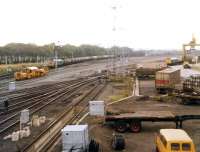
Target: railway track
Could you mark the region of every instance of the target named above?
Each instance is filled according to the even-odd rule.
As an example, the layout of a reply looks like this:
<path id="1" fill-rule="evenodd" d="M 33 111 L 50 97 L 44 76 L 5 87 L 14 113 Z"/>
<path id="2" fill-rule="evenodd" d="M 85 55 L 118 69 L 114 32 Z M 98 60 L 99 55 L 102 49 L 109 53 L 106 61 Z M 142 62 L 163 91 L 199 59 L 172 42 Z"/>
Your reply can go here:
<path id="1" fill-rule="evenodd" d="M 33 83 L 34 85 L 34 81 L 35 82 L 46 79 L 48 76 L 49 75 L 55 75 L 61 72 L 62 71 L 64 71 L 63 68 L 58 68 L 57 70 L 53 69 L 50 70 L 48 74 L 48 75 L 41 77 L 34 78 L 30 79 L 26 79 L 21 81 L 17 81 L 15 82 L 16 84 L 16 88 L 23 86 L 24 88 L 24 86 L 28 88 L 29 86 L 30 88 Z M 11 74 L 0 75 L 0 92 L 5 93 L 7 93 L 8 89 L 9 82 L 12 82 L 16 80 L 13 77 L 14 74 L 13 73 Z M 65 68 L 64 68 L 66 72 L 67 72 Z"/>
<path id="2" fill-rule="evenodd" d="M 69 106 L 61 115 L 59 115 L 57 119 L 51 123 L 47 129 L 46 129 L 29 144 L 22 150 L 23 152 L 40 151 L 44 152 L 45 151 L 53 151 L 53 145 L 59 141 L 60 141 L 61 134 L 60 131 L 66 124 L 73 124 L 79 120 L 81 116 L 83 116 L 88 110 L 88 101 L 93 100 L 99 95 L 104 88 L 105 86 L 105 84 L 101 85 L 97 85 L 92 89 L 84 96 L 78 101 L 74 104 L 70 105 Z M 73 113 L 74 107 L 75 106 L 81 106 L 82 108 L 78 111 L 76 111 L 76 114 Z"/>
<path id="3" fill-rule="evenodd" d="M 8 79 L 8 78 L 12 77 L 12 74 L 3 74 L 1 75 L 0 76 L 0 80 Z"/>
<path id="4" fill-rule="evenodd" d="M 79 80 L 65 81 L 47 84 L 42 85 L 30 88 L 21 89 L 10 92 L 8 92 L 0 93 L 0 96 L 8 96 L 10 100 L 14 99 L 16 100 L 18 98 L 24 98 L 22 99 L 26 98 L 26 96 L 30 95 L 30 96 L 34 94 L 35 93 L 39 93 L 37 94 L 47 92 L 52 89 L 55 89 L 61 87 L 67 83 L 70 84 L 70 83 L 74 83 L 81 80 L 81 79 Z"/>
<path id="5" fill-rule="evenodd" d="M 44 94 L 41 98 L 41 96 L 38 98 L 34 100 L 31 100 L 31 102 L 24 102 L 24 104 L 19 106 L 21 108 L 13 106 L 13 110 L 25 108 L 30 109 L 30 114 L 32 115 L 44 108 L 50 104 L 58 100 L 66 95 L 70 94 L 71 93 L 80 87 L 84 85 L 89 84 L 92 82 L 97 81 L 97 78 L 90 78 L 92 79 L 84 80 L 83 80 L 74 84 L 69 85 L 66 87 L 54 90 L 46 94 Z M 19 124 L 19 120 L 18 120 L 20 113 L 20 111 L 18 111 L 13 114 L 13 113 L 10 115 L 2 116 L 0 120 L 0 134 L 3 134 L 11 128 Z"/>

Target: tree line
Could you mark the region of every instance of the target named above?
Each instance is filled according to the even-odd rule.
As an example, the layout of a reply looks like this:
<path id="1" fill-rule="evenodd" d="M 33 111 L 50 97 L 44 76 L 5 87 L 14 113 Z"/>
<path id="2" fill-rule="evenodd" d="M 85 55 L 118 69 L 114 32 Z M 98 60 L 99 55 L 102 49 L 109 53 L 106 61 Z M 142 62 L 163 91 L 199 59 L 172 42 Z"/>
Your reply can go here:
<path id="1" fill-rule="evenodd" d="M 133 49 L 126 47 L 120 47 L 116 46 L 109 48 L 100 47 L 95 45 L 86 45 L 76 46 L 68 44 L 60 46 L 55 45 L 54 43 L 46 45 L 40 46 L 33 44 L 14 43 L 10 43 L 2 47 L 0 47 L 0 64 L 8 64 L 26 62 L 40 62 L 45 61 L 51 59 L 55 57 L 55 54 L 57 54 L 58 58 L 73 58 L 77 57 L 94 56 L 108 55 L 112 55 L 121 56 L 119 55 L 128 56 L 142 56 L 146 55 L 144 51 L 133 51 Z"/>

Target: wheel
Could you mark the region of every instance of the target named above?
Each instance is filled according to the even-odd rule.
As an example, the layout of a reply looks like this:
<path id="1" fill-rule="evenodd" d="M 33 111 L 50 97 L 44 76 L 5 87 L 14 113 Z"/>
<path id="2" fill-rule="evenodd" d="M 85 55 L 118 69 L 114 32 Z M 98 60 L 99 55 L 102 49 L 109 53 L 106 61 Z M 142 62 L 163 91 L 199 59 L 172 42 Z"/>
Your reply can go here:
<path id="1" fill-rule="evenodd" d="M 159 152 L 158 148 L 156 146 L 156 148 L 155 152 Z"/>
<path id="2" fill-rule="evenodd" d="M 139 133 L 141 130 L 141 126 L 142 128 L 141 123 L 142 122 L 137 121 L 139 122 L 136 121 L 134 121 L 130 123 L 130 128 L 131 132 L 135 133 Z"/>
<path id="3" fill-rule="evenodd" d="M 158 148 L 156 147 L 154 148 L 153 148 L 152 152 L 159 152 Z"/>
<path id="4" fill-rule="evenodd" d="M 186 98 L 182 98 L 182 103 L 183 105 L 187 105 L 191 104 L 191 101 Z"/>
<path id="5" fill-rule="evenodd" d="M 117 122 L 115 128 L 116 131 L 122 133 L 126 132 L 127 128 L 127 124 L 124 122 Z"/>
<path id="6" fill-rule="evenodd" d="M 125 149 L 125 140 L 122 135 L 114 135 L 113 139 L 112 140 L 112 148 L 115 150 L 121 150 Z"/>

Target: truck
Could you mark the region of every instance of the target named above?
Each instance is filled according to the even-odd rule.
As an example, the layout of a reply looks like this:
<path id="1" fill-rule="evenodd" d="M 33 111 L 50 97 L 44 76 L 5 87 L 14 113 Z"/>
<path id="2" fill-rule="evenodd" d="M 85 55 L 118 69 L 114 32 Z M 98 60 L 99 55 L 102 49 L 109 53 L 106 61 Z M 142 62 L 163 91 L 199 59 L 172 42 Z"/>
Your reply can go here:
<path id="1" fill-rule="evenodd" d="M 190 152 L 196 152 L 195 147 L 193 141 L 185 131 L 181 129 L 160 129 L 159 133 L 157 135 L 156 133 L 156 138 L 155 142 L 156 146 L 155 148 L 155 152 L 171 152 L 175 151 Z"/>
<path id="2" fill-rule="evenodd" d="M 177 83 L 178 85 L 181 81 L 180 70 L 178 69 L 169 68 L 156 72 L 155 81 L 155 87 L 158 93 L 166 93 L 172 91 L 175 87 Z"/>
<path id="3" fill-rule="evenodd" d="M 127 113 L 112 115 L 106 115 L 105 118 L 105 125 L 109 125 L 115 128 L 116 131 L 122 133 L 126 132 L 128 129 L 132 132 L 135 133 L 139 133 L 142 129 L 142 122 L 173 122 L 176 124 L 176 128 L 182 128 L 183 124 L 184 121 L 194 119 L 200 120 L 200 115 L 174 115 L 172 112 L 168 111 L 137 111 L 133 113 Z"/>

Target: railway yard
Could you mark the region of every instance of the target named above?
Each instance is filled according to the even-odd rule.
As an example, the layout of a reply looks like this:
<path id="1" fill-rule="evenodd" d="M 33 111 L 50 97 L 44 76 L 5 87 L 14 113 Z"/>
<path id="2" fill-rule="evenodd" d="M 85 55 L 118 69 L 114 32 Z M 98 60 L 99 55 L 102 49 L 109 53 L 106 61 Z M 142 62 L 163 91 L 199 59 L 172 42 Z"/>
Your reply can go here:
<path id="1" fill-rule="evenodd" d="M 155 121 L 160 119 L 162 112 L 169 112 L 175 116 L 185 116 L 200 115 L 200 108 L 198 104 L 184 105 L 178 97 L 165 94 L 159 94 L 155 85 L 156 79 L 142 79 L 136 78 L 134 73 L 137 67 L 148 68 L 166 67 L 165 61 L 165 56 L 149 56 L 145 57 L 133 57 L 129 58 L 127 63 L 122 66 L 119 61 L 116 64 L 117 74 L 113 74 L 106 71 L 109 65 L 107 60 L 88 61 L 80 63 L 74 64 L 51 70 L 46 76 L 29 80 L 15 81 L 16 89 L 13 91 L 8 91 L 8 83 L 14 78 L 2 77 L 0 84 L 0 96 L 9 98 L 7 111 L 0 112 L 0 151 L 14 152 L 17 151 L 52 151 L 58 152 L 63 150 L 61 131 L 66 125 L 79 124 L 88 124 L 89 130 L 89 137 L 99 143 L 100 151 L 107 152 L 115 151 L 111 145 L 113 135 L 118 133 L 115 127 L 107 124 L 105 117 L 89 116 L 89 101 L 104 101 L 106 109 L 106 114 L 115 115 L 144 111 L 148 113 L 157 112 L 159 119 L 156 119 L 151 122 L 146 121 L 142 122 L 142 127 L 140 132 L 134 133 L 130 131 L 130 128 L 125 131 L 120 133 L 125 140 L 126 145 L 124 151 L 129 152 L 149 152 L 155 150 L 155 135 L 160 129 L 169 128 L 176 128 L 176 120 L 164 121 Z M 200 117 L 192 117 L 183 122 L 183 128 L 191 137 L 196 147 L 196 151 L 200 152 Z M 28 109 L 30 118 L 27 124 L 23 127 L 27 129 L 22 138 L 12 141 L 13 137 L 13 132 L 17 134 L 21 126 L 20 121 L 20 112 L 25 109 Z M 172 69 L 181 69 L 180 74 L 182 81 L 191 74 L 197 74 L 200 72 L 190 69 L 182 69 L 181 66 L 173 66 Z M 121 73 L 127 73 L 121 77 Z"/>

